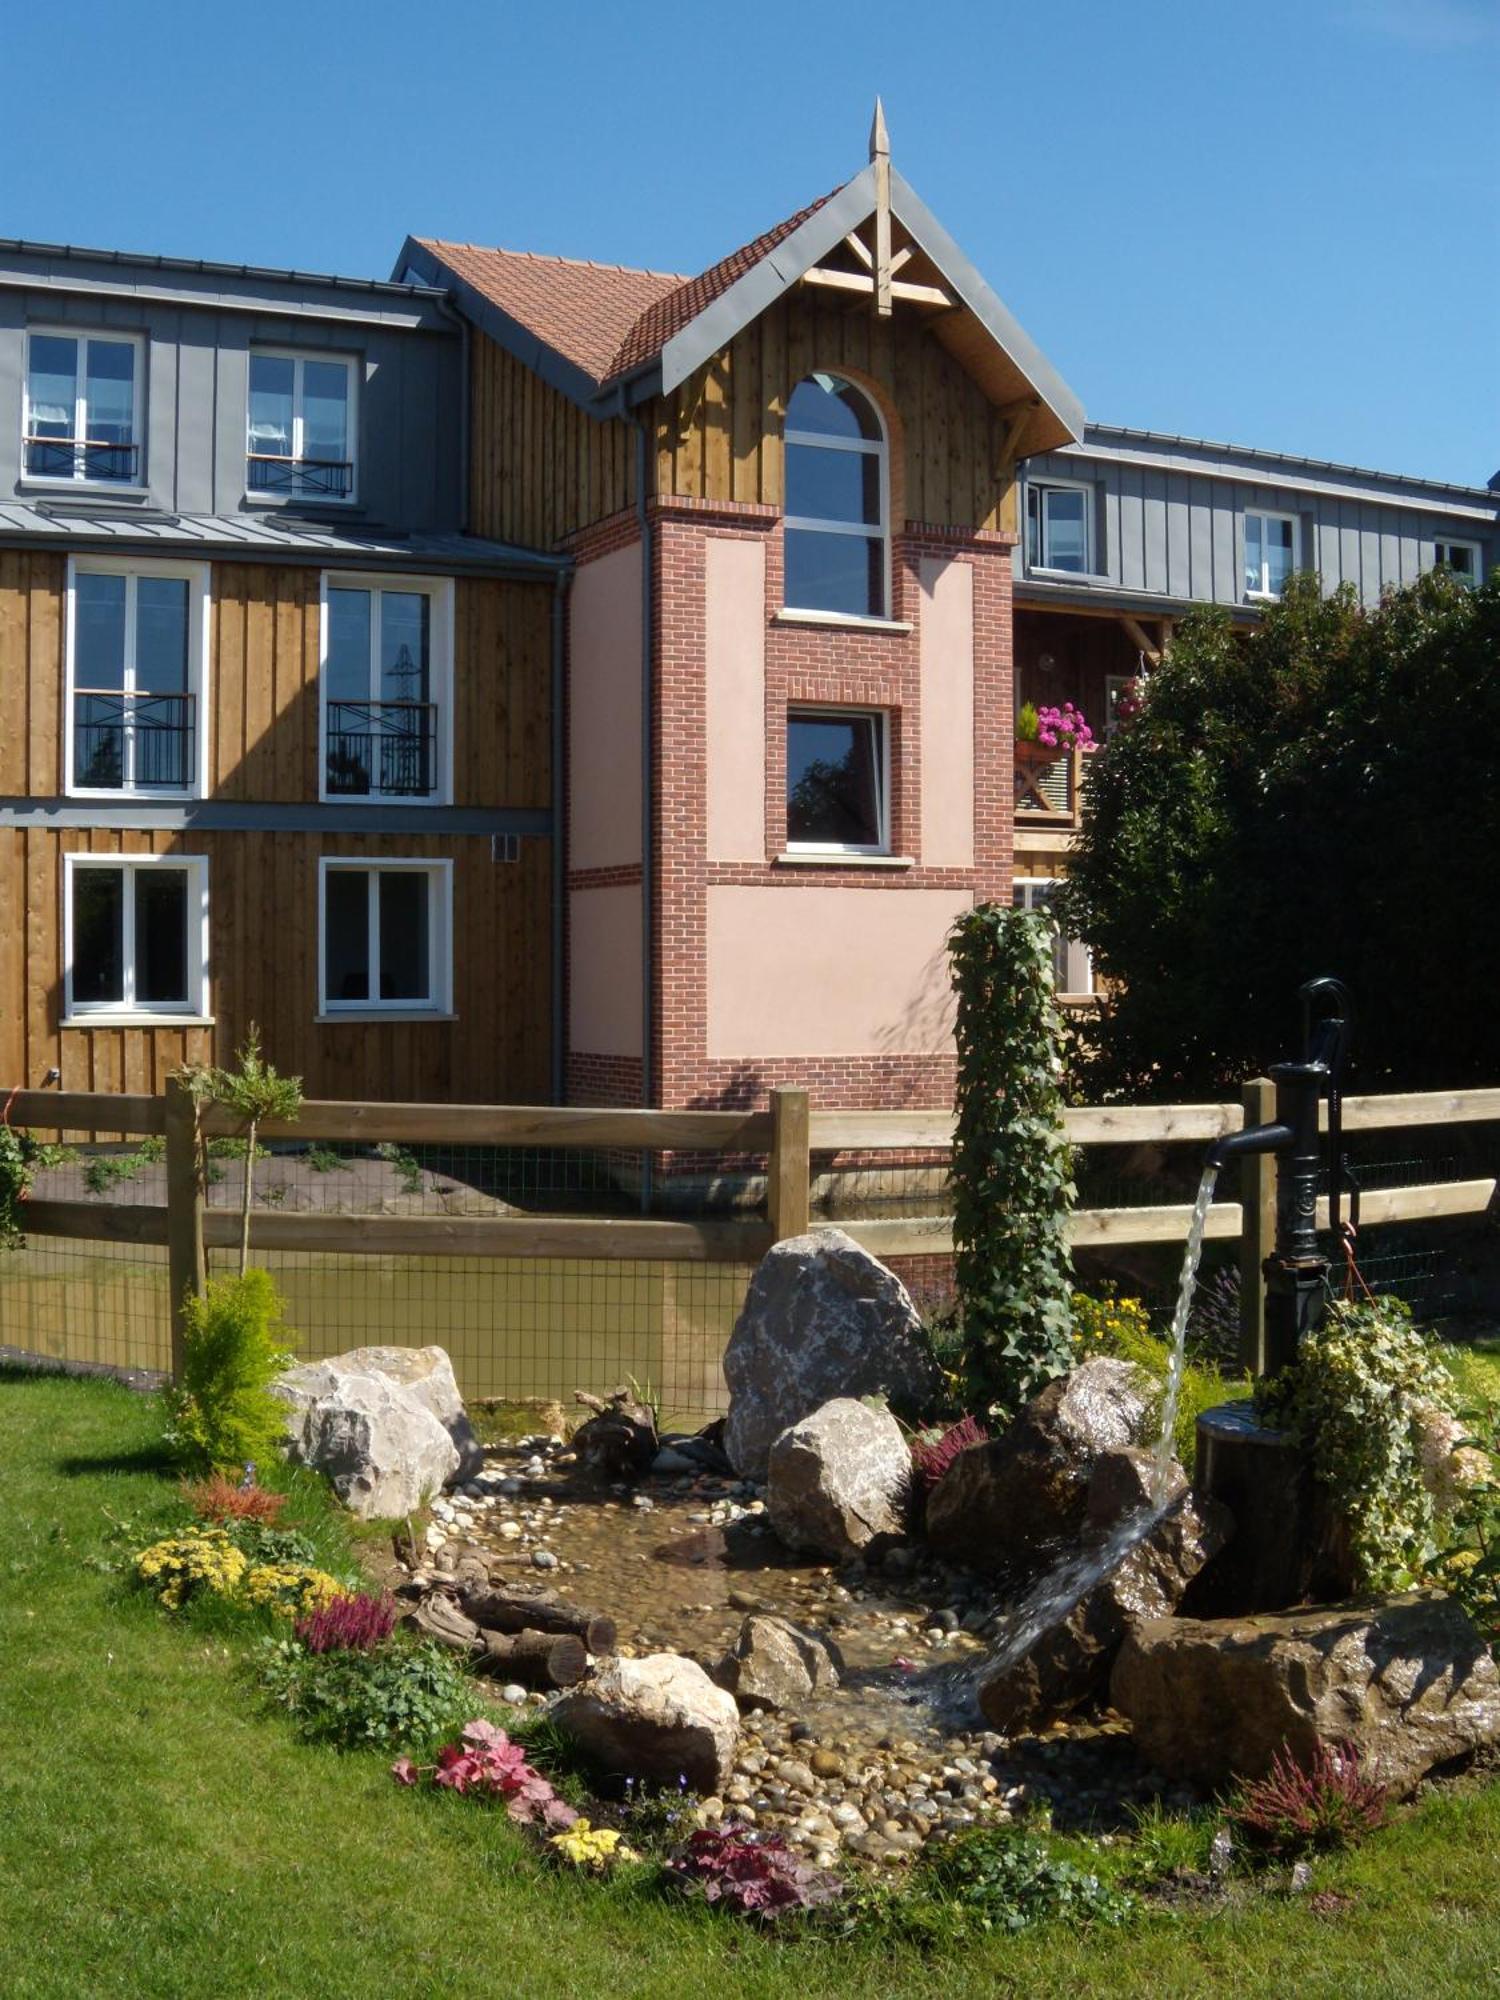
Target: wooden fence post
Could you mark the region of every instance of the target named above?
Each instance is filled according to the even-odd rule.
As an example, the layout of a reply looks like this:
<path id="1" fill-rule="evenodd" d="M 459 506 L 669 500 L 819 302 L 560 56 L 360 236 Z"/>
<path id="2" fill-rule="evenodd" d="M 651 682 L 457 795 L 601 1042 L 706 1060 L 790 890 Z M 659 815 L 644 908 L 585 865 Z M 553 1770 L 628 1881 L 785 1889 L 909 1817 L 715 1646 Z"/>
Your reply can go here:
<path id="1" fill-rule="evenodd" d="M 184 1355 L 184 1307 L 187 1296 L 201 1297 L 206 1281 L 203 1196 L 198 1173 L 196 1111 L 193 1096 L 176 1076 L 168 1076 L 165 1088 L 165 1138 L 168 1254 L 171 1313 L 171 1367 L 174 1382 L 180 1382 Z"/>
<path id="2" fill-rule="evenodd" d="M 1265 1305 L 1263 1264 L 1274 1248 L 1276 1221 L 1276 1177 L 1274 1156 L 1262 1153 L 1240 1157 L 1242 1228 L 1240 1243 L 1240 1349 L 1242 1364 L 1256 1379 L 1265 1373 Z M 1274 1121 L 1277 1088 L 1269 1078 L 1259 1077 L 1248 1081 L 1241 1090 L 1245 1128 Z"/>
<path id="3" fill-rule="evenodd" d="M 769 1164 L 768 1211 L 774 1239 L 778 1241 L 807 1232 L 810 1216 L 809 1098 L 806 1089 L 782 1087 L 771 1090 L 772 1142 Z"/>

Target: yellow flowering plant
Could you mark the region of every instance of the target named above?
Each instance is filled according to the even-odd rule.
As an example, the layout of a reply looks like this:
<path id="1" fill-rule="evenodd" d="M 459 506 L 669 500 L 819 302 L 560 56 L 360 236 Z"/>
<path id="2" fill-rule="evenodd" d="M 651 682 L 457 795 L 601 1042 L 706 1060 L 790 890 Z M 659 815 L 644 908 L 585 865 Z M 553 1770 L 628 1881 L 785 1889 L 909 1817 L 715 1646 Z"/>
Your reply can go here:
<path id="1" fill-rule="evenodd" d="M 617 1830 L 593 1827 L 587 1819 L 579 1818 L 566 1830 L 550 1837 L 548 1844 L 558 1859 L 565 1861 L 576 1868 L 602 1871 L 618 1860 L 635 1860 L 639 1858 L 632 1850 L 621 1844 L 621 1835 Z"/>
<path id="2" fill-rule="evenodd" d="M 228 1596 L 235 1594 L 248 1568 L 245 1556 L 221 1529 L 203 1529 L 158 1541 L 135 1557 L 136 1575 L 168 1609 L 176 1611 L 197 1594 Z"/>
<path id="3" fill-rule="evenodd" d="M 272 1563 L 253 1566 L 244 1577 L 243 1594 L 248 1603 L 290 1619 L 300 1618 L 323 1609 L 348 1593 L 343 1585 L 328 1573 L 305 1565 L 290 1563 Z"/>

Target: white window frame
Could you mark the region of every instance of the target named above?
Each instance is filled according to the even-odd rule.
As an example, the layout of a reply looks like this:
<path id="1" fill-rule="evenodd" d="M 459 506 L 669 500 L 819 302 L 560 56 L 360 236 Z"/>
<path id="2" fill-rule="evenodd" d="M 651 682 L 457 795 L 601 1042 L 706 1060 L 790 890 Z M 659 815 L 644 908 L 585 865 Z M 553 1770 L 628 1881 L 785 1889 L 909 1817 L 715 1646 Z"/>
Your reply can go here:
<path id="1" fill-rule="evenodd" d="M 878 843 L 874 845 L 793 840 L 788 825 L 785 852 L 791 855 L 823 855 L 859 857 L 881 857 L 890 855 L 891 727 L 890 712 L 884 709 L 826 703 L 798 702 L 789 704 L 787 711 L 787 744 L 789 749 L 791 724 L 795 721 L 828 717 L 874 720 L 877 730 L 879 755 L 876 759 Z"/>
<path id="2" fill-rule="evenodd" d="M 1459 537 L 1446 536 L 1434 538 L 1432 568 L 1446 564 L 1460 580 L 1476 588 L 1484 579 L 1483 545 L 1480 541 Z M 1469 551 L 1473 559 L 1473 570 L 1468 574 L 1453 568 L 1448 552 L 1460 548 Z"/>
<path id="3" fill-rule="evenodd" d="M 452 578 L 327 571 L 320 578 L 318 705 L 318 794 L 320 803 L 389 802 L 416 808 L 447 805 L 452 800 L 454 788 L 454 733 L 453 722 L 455 630 L 455 592 Z M 376 596 L 385 591 L 426 595 L 430 601 L 429 626 L 429 689 L 436 716 L 433 790 L 425 796 L 372 789 L 364 793 L 328 791 L 328 707 L 329 593 L 331 589 L 363 590 Z M 380 640 L 381 616 L 371 616 L 370 686 L 374 687 Z"/>
<path id="4" fill-rule="evenodd" d="M 143 358 L 146 342 L 145 334 L 118 329 L 41 323 L 27 325 L 22 375 L 20 483 L 24 486 L 38 486 L 68 490 L 82 486 L 102 492 L 139 495 L 147 491 Z M 125 480 L 89 478 L 86 468 L 67 474 L 42 474 L 27 469 L 27 447 L 31 432 L 31 344 L 34 337 L 66 338 L 75 341 L 80 347 L 90 339 L 130 346 L 133 353 L 132 394 L 132 446 L 136 454 L 135 477 Z M 86 368 L 76 364 L 72 439 L 55 441 L 76 446 L 87 442 Z"/>
<path id="5" fill-rule="evenodd" d="M 1059 997 L 1079 998 L 1092 996 L 1095 991 L 1094 977 L 1091 956 L 1083 943 L 1063 932 L 1059 925 L 1059 937 L 1065 974 L 1081 964 L 1087 982 L 1083 985 L 1064 984 L 1057 987 Z M 1028 911 L 1047 907 L 1045 898 L 1038 900 L 1033 892 L 1055 890 L 1062 885 L 1062 877 L 1018 877 L 1012 880 L 1013 891 L 1023 891 L 1023 902 L 1018 906 Z"/>
<path id="6" fill-rule="evenodd" d="M 1261 586 L 1253 589 L 1248 583 L 1248 526 L 1251 519 L 1289 523 L 1291 527 L 1291 553 L 1290 574 L 1295 575 L 1302 566 L 1301 534 L 1302 526 L 1299 515 L 1281 510 L 1255 508 L 1244 510 L 1242 522 L 1242 574 L 1246 576 L 1245 597 L 1249 600 L 1264 602 L 1280 602 L 1282 593 L 1269 588 L 1267 563 L 1263 552 L 1260 570 Z M 1264 552 L 1266 538 L 1262 535 L 1262 547 Z"/>
<path id="7" fill-rule="evenodd" d="M 1026 538 L 1026 573 L 1074 579 L 1096 575 L 1095 548 L 1096 525 L 1094 517 L 1097 499 L 1093 482 L 1048 476 L 1026 480 L 1024 519 Z M 1047 493 L 1058 490 L 1081 493 L 1084 497 L 1083 519 L 1084 567 L 1082 571 L 1059 568 L 1045 562 L 1047 546 Z M 1040 496 L 1040 512 L 1037 562 L 1032 562 L 1030 548 L 1030 499 L 1033 492 Z"/>
<path id="8" fill-rule="evenodd" d="M 63 1025 L 98 1027 L 121 1025 L 179 1027 L 186 1025 L 212 1025 L 210 990 L 209 867 L 207 856 L 192 854 L 69 853 L 64 855 L 63 892 L 64 987 Z M 187 999 L 180 1006 L 161 1003 L 139 1006 L 134 1002 L 134 877 L 143 870 L 165 868 L 188 871 L 187 944 Z M 124 997 L 121 1002 L 81 1003 L 74 996 L 74 892 L 78 872 L 87 869 L 110 869 L 125 874 L 122 921 L 122 970 Z"/>
<path id="9" fill-rule="evenodd" d="M 873 397 L 862 385 L 836 370 L 812 370 L 795 385 L 822 373 L 859 396 L 871 412 L 880 435 L 875 439 L 844 439 L 785 427 L 783 444 L 850 452 L 878 459 L 878 524 L 833 521 L 784 513 L 782 529 L 834 534 L 880 541 L 880 606 L 866 613 L 848 613 L 795 605 L 786 597 L 783 567 L 783 611 L 801 619 L 844 625 L 889 625 L 892 615 L 889 441 L 884 415 Z"/>
<path id="10" fill-rule="evenodd" d="M 319 1021 L 453 1019 L 453 860 L 363 854 L 319 857 L 317 958 Z M 429 998 L 424 1002 L 410 999 L 382 1000 L 377 996 L 351 1000 L 332 999 L 327 992 L 326 940 L 328 875 L 333 871 L 364 872 L 369 878 L 369 936 L 371 985 L 379 983 L 372 975 L 379 959 L 379 897 L 375 879 L 379 873 L 415 870 L 428 877 Z"/>
<path id="11" fill-rule="evenodd" d="M 346 352 L 311 348 L 283 347 L 253 342 L 247 350 L 245 385 L 245 498 L 248 505 L 271 507 L 351 507 L 358 504 L 359 482 L 359 403 L 362 369 L 360 356 Z M 253 443 L 250 430 L 251 364 L 256 357 L 286 360 L 296 363 L 293 378 L 292 455 L 283 462 L 292 467 L 304 461 L 304 365 L 309 361 L 343 366 L 347 376 L 347 445 L 351 484 L 347 494 L 272 493 L 251 488 L 249 472 Z"/>
<path id="12" fill-rule="evenodd" d="M 63 697 L 63 793 L 64 797 L 175 800 L 204 798 L 208 791 L 212 593 L 209 565 L 131 557 L 71 556 L 68 563 L 65 614 Z M 190 785 L 183 787 L 121 785 L 113 788 L 83 786 L 75 781 L 75 687 L 77 578 L 82 573 L 121 575 L 127 578 L 125 692 L 133 691 L 136 645 L 136 592 L 130 580 L 146 576 L 182 579 L 189 583 L 189 636 L 188 690 L 194 713 L 194 745 Z"/>

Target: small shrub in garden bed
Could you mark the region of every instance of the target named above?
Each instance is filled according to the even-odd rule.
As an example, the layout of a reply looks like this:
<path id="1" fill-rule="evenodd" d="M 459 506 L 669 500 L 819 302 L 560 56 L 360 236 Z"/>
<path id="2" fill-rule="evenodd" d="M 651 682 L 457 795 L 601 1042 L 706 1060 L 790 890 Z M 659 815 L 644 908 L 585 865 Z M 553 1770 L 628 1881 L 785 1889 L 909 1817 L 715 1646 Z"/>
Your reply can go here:
<path id="1" fill-rule="evenodd" d="M 586 1818 L 578 1817 L 568 1829 L 549 1838 L 548 1849 L 558 1859 L 578 1869 L 602 1873 L 616 1861 L 637 1861 L 640 1857 L 622 1843 L 618 1830 L 594 1827 Z"/>
<path id="2" fill-rule="evenodd" d="M 700 1891 L 707 1902 L 767 1922 L 789 1911 L 814 1909 L 836 1900 L 843 1887 L 838 1876 L 797 1857 L 778 1836 L 762 1836 L 732 1822 L 720 1828 L 699 1830 L 665 1865 L 670 1877 L 685 1889 Z"/>
<path id="3" fill-rule="evenodd" d="M 230 1597 L 238 1591 L 248 1566 L 245 1557 L 223 1530 L 208 1528 L 160 1540 L 137 1555 L 134 1564 L 136 1575 L 170 1611 L 180 1610 L 190 1599 L 202 1595 Z"/>
<path id="4" fill-rule="evenodd" d="M 394 1641 L 375 1651 L 340 1650 L 314 1654 L 295 1639 L 265 1639 L 255 1662 L 260 1687 L 273 1704 L 286 1710 L 302 1738 L 343 1748 L 425 1746 L 458 1728 L 474 1703 L 470 1683 L 450 1651 L 435 1641 L 412 1645 Z"/>
<path id="5" fill-rule="evenodd" d="M 260 1564 L 284 1564 L 314 1567 L 318 1562 L 318 1551 L 312 1538 L 304 1530 L 263 1524 L 255 1520 L 242 1518 L 225 1522 L 225 1532 L 251 1563 Z"/>
<path id="6" fill-rule="evenodd" d="M 954 1905 L 957 1911 L 986 1930 L 1019 1931 L 1053 1918 L 1118 1927 L 1137 1911 L 1137 1900 L 1069 1860 L 1053 1854 L 1042 1839 L 1014 1827 L 984 1829 L 957 1837 L 924 1862 L 916 1887 Z"/>
<path id="7" fill-rule="evenodd" d="M 388 1597 L 376 1597 L 364 1592 L 341 1595 L 329 1603 L 299 1618 L 295 1627 L 295 1637 L 312 1655 L 339 1651 L 371 1651 L 391 1635 L 395 1621 L 395 1606 Z"/>
<path id="8" fill-rule="evenodd" d="M 219 1523 L 242 1520 L 270 1526 L 275 1523 L 286 1504 L 287 1496 L 256 1484 L 236 1483 L 219 1472 L 210 1477 L 196 1482 L 184 1482 L 182 1489 L 183 1498 L 198 1518 Z"/>
<path id="9" fill-rule="evenodd" d="M 292 1357 L 281 1344 L 283 1304 L 268 1273 L 249 1269 L 241 1277 L 211 1280 L 201 1297 L 188 1297 L 184 1303 L 184 1355 L 180 1383 L 163 1391 L 168 1421 L 165 1441 L 189 1463 L 228 1472 L 273 1457 L 284 1436 L 286 1409 L 270 1392 L 270 1385 Z"/>
<path id="10" fill-rule="evenodd" d="M 326 1608 L 344 1596 L 344 1585 L 326 1572 L 301 1564 L 259 1564 L 249 1569 L 243 1581 L 243 1595 L 247 1603 L 288 1618 L 297 1618 Z"/>
<path id="11" fill-rule="evenodd" d="M 434 1766 L 420 1767 L 407 1756 L 397 1760 L 391 1774 L 403 1785 L 417 1785 L 425 1774 L 437 1786 L 463 1795 L 472 1794 L 504 1800 L 507 1815 L 516 1823 L 552 1831 L 574 1827 L 580 1816 L 558 1795 L 549 1781 L 527 1761 L 523 1747 L 511 1740 L 504 1730 L 480 1718 L 466 1723 L 458 1741 L 443 1746 Z M 618 1844 L 618 1835 L 596 1835 L 594 1845 L 612 1849 Z"/>
<path id="12" fill-rule="evenodd" d="M 967 1415 L 935 1437 L 931 1432 L 919 1435 L 912 1443 L 911 1452 L 915 1484 L 919 1493 L 925 1495 L 931 1491 L 963 1450 L 988 1441 L 988 1431 L 972 1417 Z"/>
<path id="13" fill-rule="evenodd" d="M 1299 1765 L 1286 1748 L 1278 1755 L 1266 1777 L 1243 1784 L 1228 1808 L 1231 1821 L 1250 1840 L 1275 1855 L 1290 1857 L 1310 1850 L 1349 1847 L 1385 1823 L 1388 1799 L 1387 1787 L 1364 1774 L 1355 1747 L 1348 1743 L 1332 1749 L 1320 1742 L 1307 1765 Z"/>

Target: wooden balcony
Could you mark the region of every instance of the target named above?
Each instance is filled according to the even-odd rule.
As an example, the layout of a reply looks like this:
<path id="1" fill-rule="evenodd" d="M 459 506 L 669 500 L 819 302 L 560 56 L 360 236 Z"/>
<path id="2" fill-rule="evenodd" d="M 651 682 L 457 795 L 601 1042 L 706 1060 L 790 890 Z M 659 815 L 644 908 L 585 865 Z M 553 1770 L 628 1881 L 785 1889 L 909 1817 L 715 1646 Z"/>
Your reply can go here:
<path id="1" fill-rule="evenodd" d="M 1044 766 L 1016 760 L 1014 772 L 1014 806 L 1017 826 L 1064 833 L 1078 830 L 1086 806 L 1087 768 L 1096 746 L 1085 749 L 1076 748 Z"/>

